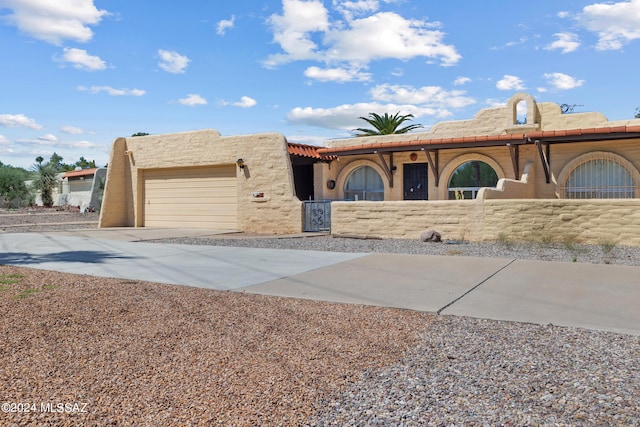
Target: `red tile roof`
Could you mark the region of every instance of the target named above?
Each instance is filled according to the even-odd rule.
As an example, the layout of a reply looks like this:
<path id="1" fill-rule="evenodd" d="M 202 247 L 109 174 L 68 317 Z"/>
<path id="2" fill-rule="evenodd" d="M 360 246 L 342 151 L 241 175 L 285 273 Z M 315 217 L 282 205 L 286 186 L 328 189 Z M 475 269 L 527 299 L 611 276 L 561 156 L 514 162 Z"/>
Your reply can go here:
<path id="1" fill-rule="evenodd" d="M 312 158 L 320 160 L 327 160 L 327 157 L 319 154 L 318 149 L 322 148 L 322 147 L 303 144 L 293 143 L 288 142 L 288 151 L 290 155 L 298 156 L 301 157 Z"/>
<path id="2" fill-rule="evenodd" d="M 86 169 L 70 171 L 64 173 L 63 178 L 75 177 L 91 175 L 94 175 L 97 169 L 98 168 L 89 168 L 91 169 Z"/>
<path id="3" fill-rule="evenodd" d="M 640 137 L 640 126 L 618 126 L 614 127 L 591 128 L 549 131 L 536 131 L 524 134 L 512 134 L 473 136 L 469 136 L 450 138 L 436 138 L 417 140 L 356 144 L 347 146 L 318 148 L 317 153 L 324 156 L 328 155 L 353 154 L 379 151 L 402 151 L 426 149 L 459 148 L 469 148 L 475 146 L 481 147 L 485 146 L 503 146 L 509 143 L 516 144 L 532 143 L 536 140 L 544 140 L 550 142 L 576 142 L 590 140 L 607 140 Z"/>

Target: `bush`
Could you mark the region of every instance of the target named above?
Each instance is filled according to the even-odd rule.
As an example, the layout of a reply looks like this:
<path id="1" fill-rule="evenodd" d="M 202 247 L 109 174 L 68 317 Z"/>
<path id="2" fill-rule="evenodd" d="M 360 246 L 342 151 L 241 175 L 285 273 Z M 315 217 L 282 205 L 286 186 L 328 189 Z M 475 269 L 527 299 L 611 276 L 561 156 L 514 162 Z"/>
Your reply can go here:
<path id="1" fill-rule="evenodd" d="M 22 205 L 28 203 L 31 199 L 31 194 L 25 183 L 28 178 L 28 172 L 22 169 L 9 166 L 1 165 L 0 168 L 0 196 L 3 202 L 10 208 Z"/>

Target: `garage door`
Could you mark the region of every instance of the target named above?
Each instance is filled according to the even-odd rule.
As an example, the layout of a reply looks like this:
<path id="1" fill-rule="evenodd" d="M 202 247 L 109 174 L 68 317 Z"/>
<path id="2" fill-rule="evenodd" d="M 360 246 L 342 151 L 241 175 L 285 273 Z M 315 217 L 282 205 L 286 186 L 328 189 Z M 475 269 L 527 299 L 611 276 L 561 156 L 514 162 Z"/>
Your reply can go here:
<path id="1" fill-rule="evenodd" d="M 143 177 L 144 185 L 144 225 L 148 227 L 174 227 L 197 228 L 226 229 L 237 229 L 237 186 L 235 165 L 221 167 L 166 169 L 144 171 Z"/>

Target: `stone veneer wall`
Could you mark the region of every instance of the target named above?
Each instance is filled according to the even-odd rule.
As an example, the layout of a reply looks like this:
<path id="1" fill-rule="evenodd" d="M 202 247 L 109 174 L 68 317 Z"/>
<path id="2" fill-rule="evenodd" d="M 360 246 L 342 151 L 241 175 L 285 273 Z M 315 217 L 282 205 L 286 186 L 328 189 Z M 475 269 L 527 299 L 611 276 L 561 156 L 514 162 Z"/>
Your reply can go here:
<path id="1" fill-rule="evenodd" d="M 540 241 L 581 242 L 594 244 L 613 243 L 623 245 L 640 246 L 640 199 L 591 200 L 544 199 L 504 200 L 475 200 L 455 201 L 375 202 L 332 202 L 332 234 L 374 237 L 417 239 L 424 230 L 433 229 L 441 233 L 444 239 L 463 239 L 471 241 L 492 241 L 503 239 Z"/>
<path id="2" fill-rule="evenodd" d="M 178 168 L 235 165 L 237 159 L 242 158 L 246 165 L 244 169 L 236 168 L 238 195 L 238 227 L 245 232 L 286 234 L 302 232 L 302 204 L 295 194 L 292 168 L 284 136 L 276 133 L 269 133 L 224 137 L 214 130 L 202 130 L 190 132 L 123 138 L 116 139 L 112 145 L 102 210 L 99 223 L 100 227 L 134 226 L 141 227 L 144 223 L 141 206 L 143 202 L 143 171 L 161 168 Z M 254 193 L 260 193 L 261 197 L 254 197 Z"/>

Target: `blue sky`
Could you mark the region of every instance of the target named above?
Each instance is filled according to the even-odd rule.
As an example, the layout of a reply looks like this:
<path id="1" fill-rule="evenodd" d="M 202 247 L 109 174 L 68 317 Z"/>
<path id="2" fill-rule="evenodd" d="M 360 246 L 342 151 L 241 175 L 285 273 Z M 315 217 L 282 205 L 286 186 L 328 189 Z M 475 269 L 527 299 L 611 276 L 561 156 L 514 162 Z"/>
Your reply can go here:
<path id="1" fill-rule="evenodd" d="M 113 139 L 139 132 L 157 134 L 212 128 L 226 135 L 279 131 L 293 142 L 320 144 L 327 139 L 350 136 L 354 128 L 367 125 L 357 118 L 370 112 L 411 113 L 426 128 L 439 121 L 471 118 L 480 109 L 503 104 L 517 91 L 526 91 L 538 100 L 576 105 L 574 112 L 601 111 L 611 120 L 632 118 L 639 104 L 638 71 L 640 60 L 640 1 L 545 1 L 537 2 L 446 0 L 247 0 L 234 2 L 203 0 L 146 2 L 125 0 L 0 0 L 0 162 L 29 168 L 37 155 L 47 158 L 55 151 L 71 164 L 83 156 L 104 166 Z"/>

